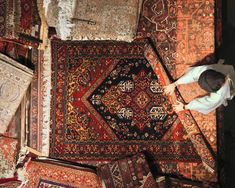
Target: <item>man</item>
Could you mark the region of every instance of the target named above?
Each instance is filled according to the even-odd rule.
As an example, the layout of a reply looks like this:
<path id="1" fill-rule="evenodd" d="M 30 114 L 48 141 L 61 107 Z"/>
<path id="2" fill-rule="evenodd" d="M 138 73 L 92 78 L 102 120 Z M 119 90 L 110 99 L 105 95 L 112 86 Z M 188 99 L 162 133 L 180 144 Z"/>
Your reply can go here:
<path id="1" fill-rule="evenodd" d="M 181 111 L 186 109 L 193 110 L 206 114 L 214 110 L 218 107 L 223 104 L 225 107 L 227 104 L 227 100 L 231 100 L 235 94 L 235 73 L 234 69 L 232 65 L 214 64 L 210 65 L 207 65 L 192 67 L 181 77 L 175 82 L 169 85 L 164 87 L 165 93 L 171 95 L 174 91 L 177 86 L 181 84 L 185 84 L 194 82 L 198 82 L 199 86 L 203 89 L 208 92 L 208 95 L 202 97 L 196 98 L 188 103 L 189 104 L 184 104 L 178 101 L 176 104 L 173 104 L 173 109 L 177 112 Z"/>

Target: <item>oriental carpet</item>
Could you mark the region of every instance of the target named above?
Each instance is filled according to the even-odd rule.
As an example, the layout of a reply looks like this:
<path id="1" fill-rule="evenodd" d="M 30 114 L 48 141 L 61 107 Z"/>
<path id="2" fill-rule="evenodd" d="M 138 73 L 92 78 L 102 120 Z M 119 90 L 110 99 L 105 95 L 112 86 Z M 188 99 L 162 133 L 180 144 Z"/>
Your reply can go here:
<path id="1" fill-rule="evenodd" d="M 145 42 L 137 42 L 131 43 L 102 41 L 98 42 L 85 41 L 81 42 L 69 42 L 54 40 L 52 43 L 52 92 L 51 115 L 50 156 L 52 157 L 75 161 L 108 161 L 125 157 L 143 151 L 153 158 L 154 161 L 164 161 L 191 162 L 200 163 L 201 159 L 194 147 L 177 115 L 172 110 L 171 103 L 163 93 L 162 83 L 154 72 L 150 64 L 145 58 L 144 53 L 145 47 Z M 160 79 L 164 79 L 165 71 L 164 76 Z"/>
<path id="2" fill-rule="evenodd" d="M 2 54 L 0 54 L 0 94 L 1 92 L 0 99 L 0 132 L 1 134 L 5 133 L 10 122 L 12 118 L 16 112 L 26 91 L 29 86 L 33 76 L 33 71 L 25 66 L 22 65 L 18 63 L 12 59 Z"/>
<path id="3" fill-rule="evenodd" d="M 41 188 L 41 187 L 45 188 L 49 187 L 64 188 L 78 188 L 82 187 L 93 188 L 101 188 L 101 182 L 99 178 L 96 174 L 96 173 L 92 171 L 89 169 L 83 169 L 76 167 L 72 167 L 70 164 L 69 166 L 58 164 L 52 164 L 48 162 L 36 161 L 31 161 L 27 164 L 26 168 L 25 179 L 26 180 L 24 185 L 22 186 L 25 188 L 30 188 L 35 187 Z"/>

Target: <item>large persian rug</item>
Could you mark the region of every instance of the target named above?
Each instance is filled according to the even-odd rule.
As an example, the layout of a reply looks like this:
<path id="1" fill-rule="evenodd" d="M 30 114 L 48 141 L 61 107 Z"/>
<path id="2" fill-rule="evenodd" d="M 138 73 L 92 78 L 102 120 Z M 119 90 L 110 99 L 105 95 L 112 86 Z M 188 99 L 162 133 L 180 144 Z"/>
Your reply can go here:
<path id="1" fill-rule="evenodd" d="M 190 113 L 182 114 L 179 116 L 172 111 L 171 102 L 163 93 L 163 86 L 170 82 L 163 68 L 156 69 L 155 63 L 160 67 L 160 61 L 151 47 L 146 48 L 144 42 L 125 43 L 121 42 L 117 43 L 104 41 L 98 42 L 72 42 L 52 41 L 52 90 L 50 156 L 52 157 L 76 161 L 95 162 L 108 161 L 121 158 L 140 152 L 144 152 L 159 166 L 163 173 L 173 173 L 190 178 L 191 172 L 187 174 L 182 166 L 186 164 L 195 165 L 193 169 L 197 171 L 201 164 L 201 171 L 196 173 L 195 179 L 205 180 L 210 175 L 214 182 L 215 168 L 215 162 L 212 153 L 208 148 L 195 120 Z M 170 168 L 165 164 L 172 164 Z M 177 95 L 179 100 L 183 100 Z"/>

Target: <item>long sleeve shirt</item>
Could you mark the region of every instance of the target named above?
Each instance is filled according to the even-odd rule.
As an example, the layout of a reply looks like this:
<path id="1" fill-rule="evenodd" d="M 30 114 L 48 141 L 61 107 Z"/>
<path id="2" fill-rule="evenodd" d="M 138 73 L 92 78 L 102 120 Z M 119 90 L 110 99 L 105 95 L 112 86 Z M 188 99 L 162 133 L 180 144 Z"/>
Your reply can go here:
<path id="1" fill-rule="evenodd" d="M 235 73 L 234 69 L 232 65 L 213 64 L 211 65 L 206 65 L 194 67 L 192 67 L 181 77 L 175 82 L 176 85 L 185 84 L 195 82 L 197 82 L 202 72 L 206 70 L 211 69 L 215 70 L 215 71 L 223 73 L 226 77 L 226 80 L 224 84 L 218 91 L 210 93 L 206 96 L 198 98 L 196 98 L 190 102 L 186 105 L 185 106 L 186 109 L 193 110 L 206 114 L 214 110 L 222 104 L 226 106 L 227 104 L 227 99 L 231 100 L 233 97 L 235 93 Z"/>

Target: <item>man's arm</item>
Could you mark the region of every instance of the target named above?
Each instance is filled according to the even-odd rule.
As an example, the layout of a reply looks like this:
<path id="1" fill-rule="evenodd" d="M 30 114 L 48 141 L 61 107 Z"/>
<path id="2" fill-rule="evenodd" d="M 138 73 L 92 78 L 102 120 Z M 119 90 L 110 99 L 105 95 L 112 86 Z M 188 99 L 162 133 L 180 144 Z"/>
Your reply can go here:
<path id="1" fill-rule="evenodd" d="M 204 96 L 204 97 L 197 98 L 193 100 L 186 105 L 185 104 L 185 109 L 194 110 L 204 114 L 207 114 L 214 110 L 224 102 L 223 97 L 220 95 L 216 93 L 212 93 L 208 96 Z"/>
<path id="2" fill-rule="evenodd" d="M 194 82 L 198 81 L 200 75 L 203 71 L 207 70 L 207 66 L 199 66 L 197 67 L 191 67 L 188 71 L 187 70 L 185 74 L 176 81 L 166 86 L 164 86 L 164 90 L 166 94 L 172 95 L 174 91 L 176 86 L 181 84 L 185 84 Z"/>
<path id="3" fill-rule="evenodd" d="M 204 66 L 192 67 L 182 76 L 175 82 L 174 83 L 177 87 L 177 85 L 190 83 L 198 81 L 199 78 L 202 72 L 205 72 L 203 71 L 207 70 L 207 66 L 205 64 Z"/>

